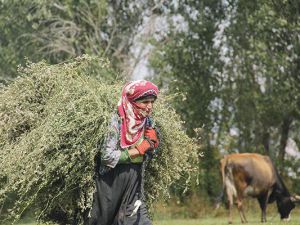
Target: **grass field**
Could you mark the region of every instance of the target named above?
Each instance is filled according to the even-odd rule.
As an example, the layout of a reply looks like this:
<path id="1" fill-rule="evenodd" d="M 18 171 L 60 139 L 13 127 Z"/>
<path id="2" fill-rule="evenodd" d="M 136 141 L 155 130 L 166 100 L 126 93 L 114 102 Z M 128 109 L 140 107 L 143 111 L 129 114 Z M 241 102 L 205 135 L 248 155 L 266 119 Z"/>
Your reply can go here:
<path id="1" fill-rule="evenodd" d="M 223 225 L 228 224 L 227 222 L 227 218 L 204 218 L 200 219 L 185 219 L 187 220 L 181 219 L 171 219 L 156 221 L 153 222 L 154 225 Z M 265 225 L 284 225 L 282 224 L 291 225 L 299 225 L 300 223 L 300 216 L 296 217 L 298 218 L 293 218 L 287 223 L 280 221 L 279 219 L 269 220 L 269 222 L 262 224 Z M 250 220 L 247 224 L 252 225 L 256 225 L 261 224 L 258 218 L 254 218 Z M 29 223 L 21 223 L 17 225 L 37 225 L 37 223 L 31 223 L 33 222 Z M 235 220 L 233 224 L 236 225 L 240 225 L 243 223 L 241 223 L 237 220 Z"/>
<path id="2" fill-rule="evenodd" d="M 193 209 L 185 209 L 181 211 L 177 209 L 177 213 L 174 213 L 176 209 L 169 206 L 157 205 L 154 211 L 153 225 L 228 225 L 228 212 L 224 206 L 215 211 L 211 208 L 203 206 L 201 207 L 195 203 L 194 207 L 194 211 L 199 213 L 197 214 L 193 214 L 197 219 L 182 219 L 185 217 L 192 214 L 186 214 Z M 260 225 L 258 224 L 267 225 L 300 225 L 300 205 L 297 205 L 295 209 L 291 212 L 291 220 L 288 222 L 281 221 L 277 210 L 276 204 L 269 204 L 267 211 L 267 223 L 260 223 L 260 210 L 256 201 L 251 201 L 245 202 L 246 216 L 248 221 L 247 225 Z M 233 211 L 233 225 L 241 225 L 238 211 L 237 211 L 236 206 Z M 16 224 L 17 225 L 36 225 L 39 224 L 28 219 Z"/>
<path id="3" fill-rule="evenodd" d="M 197 219 L 154 219 L 153 224 L 156 225 L 227 225 L 228 223 L 227 216 L 216 217 L 210 216 L 209 216 Z M 262 224 L 265 225 L 299 225 L 300 223 L 300 210 L 298 210 L 293 213 L 290 221 L 286 222 L 280 221 L 279 217 L 277 214 L 269 215 L 267 218 L 268 222 Z M 253 225 L 258 225 L 263 223 L 261 223 L 260 222 L 260 217 L 259 213 L 251 215 L 248 215 L 248 223 L 246 224 Z M 233 224 L 236 225 L 241 225 L 238 214 L 235 214 Z M 35 222 L 28 222 L 24 223 L 19 223 L 16 225 L 37 225 L 37 223 Z"/>
<path id="4" fill-rule="evenodd" d="M 227 219 L 227 218 L 223 217 L 225 218 L 203 218 L 192 220 L 179 220 L 181 219 L 173 220 L 168 220 L 154 221 L 154 225 L 223 225 L 228 224 Z M 293 218 L 287 223 L 280 221 L 279 218 L 273 219 L 269 219 L 269 222 L 265 223 L 262 224 L 264 225 L 284 225 L 282 224 L 291 225 L 299 225 L 300 223 L 300 215 L 298 215 L 298 217 Z M 261 224 L 260 221 L 259 217 L 257 218 L 249 218 L 249 220 L 247 224 L 252 225 L 256 225 Z M 239 218 L 236 218 L 233 223 L 235 225 L 240 225 L 243 223 L 240 223 Z"/>
<path id="5" fill-rule="evenodd" d="M 191 219 L 187 220 L 179 219 L 173 220 L 175 219 L 155 220 L 153 225 L 228 225 L 228 220 L 227 211 L 222 211 L 222 213 L 215 215 L 209 215 L 203 216 L 198 219 Z M 266 225 L 300 225 L 300 209 L 297 209 L 292 212 L 291 216 L 291 220 L 288 222 L 281 221 L 279 214 L 275 211 L 270 211 L 267 215 L 267 223 L 261 223 L 260 220 L 261 214 L 260 216 L 260 211 L 251 212 L 247 212 L 246 215 L 248 221 L 247 225 L 257 225 L 261 224 Z M 233 225 L 240 225 L 244 224 L 240 222 L 240 217 L 236 209 L 233 214 Z"/>

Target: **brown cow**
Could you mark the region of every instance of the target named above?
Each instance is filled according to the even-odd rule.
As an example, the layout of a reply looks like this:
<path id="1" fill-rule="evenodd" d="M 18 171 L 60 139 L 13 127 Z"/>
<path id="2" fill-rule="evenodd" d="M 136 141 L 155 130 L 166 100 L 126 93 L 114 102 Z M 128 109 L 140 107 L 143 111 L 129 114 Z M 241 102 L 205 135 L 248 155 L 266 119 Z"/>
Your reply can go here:
<path id="1" fill-rule="evenodd" d="M 224 191 L 226 191 L 229 205 L 229 223 L 232 223 L 232 209 L 234 198 L 236 198 L 236 201 L 242 223 L 247 222 L 243 208 L 242 201 L 244 197 L 249 196 L 257 198 L 262 211 L 261 220 L 262 222 L 266 222 L 266 212 L 267 204 L 276 201 L 278 210 L 282 219 L 289 219 L 290 213 L 295 206 L 294 202 L 300 201 L 298 196 L 291 196 L 288 191 L 269 157 L 258 154 L 250 153 L 244 153 L 242 154 L 235 154 L 227 155 L 220 161 L 221 165 L 221 172 L 222 174 Z"/>

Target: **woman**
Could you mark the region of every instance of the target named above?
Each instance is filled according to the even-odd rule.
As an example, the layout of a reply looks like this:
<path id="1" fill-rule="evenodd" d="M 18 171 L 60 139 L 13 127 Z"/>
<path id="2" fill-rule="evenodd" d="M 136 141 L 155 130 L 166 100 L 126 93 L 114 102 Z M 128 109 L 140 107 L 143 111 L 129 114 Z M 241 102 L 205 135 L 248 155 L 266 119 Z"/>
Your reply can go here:
<path id="1" fill-rule="evenodd" d="M 155 129 L 149 116 L 151 115 L 154 103 L 158 94 L 158 88 L 153 83 L 143 80 L 129 82 L 123 87 L 122 94 L 118 107 L 118 114 L 112 117 L 110 129 L 101 151 L 101 161 L 98 175 L 95 179 L 96 183 L 96 192 L 94 195 L 94 200 L 91 212 L 90 225 L 151 225 L 143 199 L 143 169 L 142 165 L 146 155 L 153 152 L 158 146 L 159 142 Z"/>

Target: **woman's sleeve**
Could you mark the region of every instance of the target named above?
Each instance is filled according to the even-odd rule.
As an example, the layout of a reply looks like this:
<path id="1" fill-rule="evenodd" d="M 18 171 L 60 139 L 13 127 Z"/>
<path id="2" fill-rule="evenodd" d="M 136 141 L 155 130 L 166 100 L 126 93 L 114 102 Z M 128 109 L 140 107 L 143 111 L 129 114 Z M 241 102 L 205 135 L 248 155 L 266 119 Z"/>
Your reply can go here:
<path id="1" fill-rule="evenodd" d="M 103 145 L 101 149 L 101 164 L 113 168 L 116 166 L 119 160 L 121 153 L 120 149 L 118 148 L 119 132 L 118 124 L 118 120 L 117 116 L 113 116 L 110 125 L 108 133 L 106 137 Z"/>
<path id="2" fill-rule="evenodd" d="M 123 149 L 119 146 L 119 138 L 120 136 L 118 116 L 113 116 L 110 124 L 109 131 L 107 135 L 101 150 L 101 164 L 109 167 L 113 168 L 118 164 L 126 163 L 130 163 L 131 161 L 127 148 Z"/>

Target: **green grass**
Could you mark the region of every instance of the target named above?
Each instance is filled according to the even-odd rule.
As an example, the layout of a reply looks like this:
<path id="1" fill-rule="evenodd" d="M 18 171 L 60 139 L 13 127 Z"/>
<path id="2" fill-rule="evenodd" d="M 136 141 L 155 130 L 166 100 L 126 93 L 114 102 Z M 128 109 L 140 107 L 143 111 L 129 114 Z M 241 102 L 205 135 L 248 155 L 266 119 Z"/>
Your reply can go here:
<path id="1" fill-rule="evenodd" d="M 200 212 L 197 215 L 197 219 L 183 219 L 184 215 L 182 211 L 178 211 L 176 215 L 174 208 L 170 211 L 171 207 L 165 206 L 156 207 L 154 215 L 153 225 L 228 225 L 228 212 L 223 206 L 217 210 L 207 207 L 201 207 L 203 208 L 195 207 L 195 212 Z M 288 223 L 281 221 L 275 204 L 269 205 L 267 212 L 267 223 L 260 223 L 260 210 L 257 203 L 254 201 L 248 202 L 245 205 L 247 209 L 245 213 L 248 221 L 247 225 L 300 225 L 300 205 L 297 205 L 295 209 L 291 212 L 291 219 Z M 239 214 L 235 206 L 233 213 L 233 225 L 241 225 Z M 15 225 L 36 225 L 38 224 L 29 219 L 27 219 Z M 187 213 L 188 209 L 183 212 Z"/>
<path id="2" fill-rule="evenodd" d="M 205 218 L 203 219 L 171 219 L 156 221 L 153 222 L 154 225 L 223 225 L 228 224 L 227 222 L 227 218 Z M 262 224 L 264 225 L 285 225 L 283 224 L 291 225 L 299 225 L 300 223 L 300 216 L 296 217 L 298 218 L 292 218 L 291 222 L 285 223 L 280 221 L 279 219 L 269 220 L 269 222 Z M 259 218 L 252 218 L 254 219 L 250 219 L 247 225 L 257 225 L 262 223 L 259 222 Z M 33 222 L 29 223 L 21 223 L 17 225 L 37 225 L 37 223 Z M 238 221 L 239 220 L 234 220 L 234 225 L 239 225 L 243 224 Z"/>
<path id="3" fill-rule="evenodd" d="M 208 216 L 203 218 L 195 219 L 155 219 L 153 223 L 153 225 L 226 225 L 228 224 L 228 220 L 227 216 L 214 217 L 212 216 Z M 300 216 L 299 211 L 295 211 L 292 215 L 291 220 L 287 223 L 280 221 L 279 217 L 277 214 L 269 215 L 267 218 L 268 222 L 262 224 L 265 225 L 299 225 L 300 223 Z M 247 225 L 258 225 L 263 223 L 261 223 L 260 222 L 260 216 L 258 212 L 257 214 L 249 215 L 247 216 L 248 221 Z M 241 225 L 240 221 L 239 216 L 238 214 L 235 214 L 233 224 L 236 225 Z M 37 223 L 35 222 L 29 222 L 25 223 L 19 223 L 16 225 L 37 225 Z"/>
<path id="4" fill-rule="evenodd" d="M 223 225 L 228 224 L 228 222 L 227 218 L 223 217 L 224 218 L 205 218 L 184 220 L 180 219 L 174 220 L 168 220 L 154 221 L 154 225 Z M 268 222 L 262 224 L 264 225 L 285 225 L 283 224 L 292 225 L 299 225 L 300 223 L 300 216 L 296 216 L 298 217 L 293 218 L 287 223 L 282 222 L 279 218 L 273 219 L 270 218 Z M 249 218 L 248 221 L 247 225 L 256 225 L 261 224 L 263 223 L 260 223 L 260 217 L 256 218 Z M 243 223 L 240 223 L 239 218 L 235 218 L 233 222 L 234 225 L 240 225 Z"/>
<path id="5" fill-rule="evenodd" d="M 159 217 L 161 218 L 155 217 L 153 224 L 156 225 L 228 225 L 228 210 L 222 210 L 215 213 L 207 213 L 207 215 L 203 215 L 196 219 L 173 219 L 169 217 L 167 218 Z M 287 223 L 280 220 L 280 216 L 275 209 L 267 211 L 267 223 L 260 223 L 261 214 L 260 216 L 260 210 L 253 212 L 250 211 L 246 212 L 246 217 L 248 221 L 247 225 L 257 225 L 261 224 L 266 225 L 300 225 L 300 209 L 297 208 L 292 211 L 291 216 L 291 220 Z M 239 214 L 236 208 L 233 212 L 233 225 L 241 225 Z"/>

